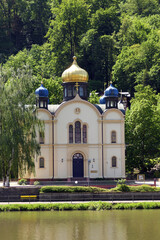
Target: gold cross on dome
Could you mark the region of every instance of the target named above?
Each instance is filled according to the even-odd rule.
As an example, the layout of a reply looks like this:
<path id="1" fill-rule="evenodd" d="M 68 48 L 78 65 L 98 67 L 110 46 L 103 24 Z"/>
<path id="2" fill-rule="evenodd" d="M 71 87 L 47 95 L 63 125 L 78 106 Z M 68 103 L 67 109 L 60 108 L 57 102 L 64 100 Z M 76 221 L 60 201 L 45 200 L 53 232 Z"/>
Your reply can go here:
<path id="1" fill-rule="evenodd" d="M 76 89 L 77 93 L 78 93 L 78 87 L 80 86 L 77 81 L 75 85 Z"/>

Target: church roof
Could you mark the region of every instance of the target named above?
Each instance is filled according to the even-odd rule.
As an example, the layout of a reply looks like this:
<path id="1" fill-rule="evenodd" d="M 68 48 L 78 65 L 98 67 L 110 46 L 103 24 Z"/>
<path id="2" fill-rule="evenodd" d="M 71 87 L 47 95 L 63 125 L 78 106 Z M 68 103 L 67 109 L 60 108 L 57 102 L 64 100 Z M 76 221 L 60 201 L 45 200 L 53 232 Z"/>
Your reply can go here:
<path id="1" fill-rule="evenodd" d="M 53 105 L 54 104 L 48 104 L 48 109 L 53 115 L 59 107 L 61 105 L 57 104 Z"/>
<path id="2" fill-rule="evenodd" d="M 64 102 L 60 104 L 48 104 L 48 109 L 51 114 L 54 114 L 62 104 L 66 103 Z M 101 114 L 106 111 L 106 109 L 105 104 L 93 104 L 97 109 L 100 113 Z M 125 113 L 125 111 L 123 107 L 122 109 L 122 105 L 119 105 L 118 108 L 124 115 Z"/>

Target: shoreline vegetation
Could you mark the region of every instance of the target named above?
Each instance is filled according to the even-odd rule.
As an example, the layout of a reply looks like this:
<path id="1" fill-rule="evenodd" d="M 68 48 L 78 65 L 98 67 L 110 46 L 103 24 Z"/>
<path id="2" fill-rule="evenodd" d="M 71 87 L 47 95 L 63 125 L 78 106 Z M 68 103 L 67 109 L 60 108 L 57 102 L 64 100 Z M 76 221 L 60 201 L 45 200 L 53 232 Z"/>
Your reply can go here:
<path id="1" fill-rule="evenodd" d="M 0 205 L 0 212 L 22 211 L 70 211 L 77 210 L 75 211 L 84 210 L 98 211 L 103 210 L 128 210 L 147 209 L 160 209 L 160 202 L 149 202 L 129 203 L 112 203 L 104 202 L 99 201 L 99 202 L 78 203 L 42 203 L 16 204 L 12 204 Z"/>

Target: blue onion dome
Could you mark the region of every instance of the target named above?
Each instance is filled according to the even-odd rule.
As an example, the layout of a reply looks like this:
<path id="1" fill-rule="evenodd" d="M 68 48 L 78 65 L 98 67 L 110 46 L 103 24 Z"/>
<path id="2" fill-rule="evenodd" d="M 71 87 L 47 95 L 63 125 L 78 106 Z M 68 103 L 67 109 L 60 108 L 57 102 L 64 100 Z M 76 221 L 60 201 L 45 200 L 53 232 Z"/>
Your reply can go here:
<path id="1" fill-rule="evenodd" d="M 118 92 L 117 88 L 113 87 L 112 82 L 109 87 L 104 91 L 104 95 L 107 97 L 118 97 L 119 92 Z"/>
<path id="2" fill-rule="evenodd" d="M 101 96 L 99 100 L 100 104 L 105 104 L 106 102 L 104 94 L 102 97 Z"/>
<path id="3" fill-rule="evenodd" d="M 44 87 L 42 83 L 41 82 L 41 86 L 40 87 L 36 89 L 35 94 L 39 96 L 40 97 L 48 97 L 49 93 L 47 89 Z"/>

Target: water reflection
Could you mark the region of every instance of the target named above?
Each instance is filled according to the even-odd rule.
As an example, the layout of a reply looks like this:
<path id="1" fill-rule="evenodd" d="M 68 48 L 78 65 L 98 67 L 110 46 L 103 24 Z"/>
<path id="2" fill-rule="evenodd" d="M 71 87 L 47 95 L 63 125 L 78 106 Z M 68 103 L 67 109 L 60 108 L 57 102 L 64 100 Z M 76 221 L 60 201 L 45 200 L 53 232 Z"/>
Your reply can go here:
<path id="1" fill-rule="evenodd" d="M 148 240 L 152 239 L 159 240 L 160 234 L 160 227 L 159 229 L 160 221 L 160 210 L 115 210 L 113 211 L 87 211 L 43 212 L 20 212 L 0 213 L 0 239 L 15 240 L 87 240 L 136 240 L 144 240 L 142 239 Z"/>

